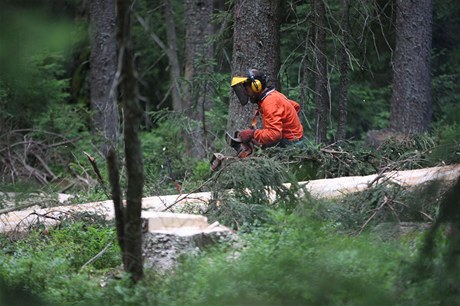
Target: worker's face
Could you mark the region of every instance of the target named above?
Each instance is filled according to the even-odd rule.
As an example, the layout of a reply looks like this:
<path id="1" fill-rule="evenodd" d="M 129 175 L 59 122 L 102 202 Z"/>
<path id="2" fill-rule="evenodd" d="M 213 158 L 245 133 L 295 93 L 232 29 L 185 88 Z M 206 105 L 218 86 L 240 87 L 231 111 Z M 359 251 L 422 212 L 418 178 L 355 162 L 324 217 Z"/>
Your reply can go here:
<path id="1" fill-rule="evenodd" d="M 255 94 L 250 84 L 251 83 L 248 83 L 244 84 L 244 86 L 246 93 L 248 97 L 254 97 L 255 95 Z"/>
<path id="2" fill-rule="evenodd" d="M 249 101 L 249 98 L 247 90 L 243 83 L 239 83 L 233 86 L 232 87 L 232 88 L 237 97 L 239 101 L 242 106 L 246 105 Z"/>
<path id="3" fill-rule="evenodd" d="M 243 106 L 247 104 L 250 100 L 253 103 L 257 103 L 258 99 L 257 100 L 258 94 L 254 92 L 252 88 L 250 83 L 249 82 L 247 83 L 239 83 L 233 86 L 232 87 L 233 90 L 241 104 Z"/>

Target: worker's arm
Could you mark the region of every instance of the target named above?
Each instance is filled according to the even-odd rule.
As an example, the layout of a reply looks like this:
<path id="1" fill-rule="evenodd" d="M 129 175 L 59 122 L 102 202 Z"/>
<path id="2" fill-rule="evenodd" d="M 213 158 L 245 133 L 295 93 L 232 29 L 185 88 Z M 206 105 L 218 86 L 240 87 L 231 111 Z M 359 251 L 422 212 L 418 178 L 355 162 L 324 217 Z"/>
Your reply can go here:
<path id="1" fill-rule="evenodd" d="M 278 99 L 267 99 L 261 107 L 262 118 L 263 122 L 263 129 L 259 129 L 255 131 L 254 135 L 254 139 L 259 143 L 263 145 L 268 145 L 280 141 L 282 137 L 282 133 L 283 123 L 282 121 L 284 113 L 284 108 L 282 104 Z"/>

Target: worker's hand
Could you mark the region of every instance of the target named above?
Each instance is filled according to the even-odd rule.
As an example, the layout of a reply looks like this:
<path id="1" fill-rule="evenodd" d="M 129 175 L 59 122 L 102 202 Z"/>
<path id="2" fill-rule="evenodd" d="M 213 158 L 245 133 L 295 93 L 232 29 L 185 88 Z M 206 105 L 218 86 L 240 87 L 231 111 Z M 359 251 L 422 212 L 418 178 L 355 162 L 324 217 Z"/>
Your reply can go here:
<path id="1" fill-rule="evenodd" d="M 255 129 L 247 129 L 245 130 L 240 131 L 238 135 L 241 141 L 244 142 L 249 142 L 254 136 Z"/>

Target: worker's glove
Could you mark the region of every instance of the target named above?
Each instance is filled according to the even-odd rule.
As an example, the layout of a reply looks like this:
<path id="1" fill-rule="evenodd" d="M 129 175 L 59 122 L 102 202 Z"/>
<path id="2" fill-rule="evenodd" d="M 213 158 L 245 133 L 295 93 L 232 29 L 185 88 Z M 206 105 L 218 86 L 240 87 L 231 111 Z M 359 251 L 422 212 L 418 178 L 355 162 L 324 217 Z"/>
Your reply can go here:
<path id="1" fill-rule="evenodd" d="M 240 131 L 238 135 L 241 141 L 244 142 L 249 142 L 252 138 L 253 140 L 255 130 L 253 129 L 248 129 Z"/>

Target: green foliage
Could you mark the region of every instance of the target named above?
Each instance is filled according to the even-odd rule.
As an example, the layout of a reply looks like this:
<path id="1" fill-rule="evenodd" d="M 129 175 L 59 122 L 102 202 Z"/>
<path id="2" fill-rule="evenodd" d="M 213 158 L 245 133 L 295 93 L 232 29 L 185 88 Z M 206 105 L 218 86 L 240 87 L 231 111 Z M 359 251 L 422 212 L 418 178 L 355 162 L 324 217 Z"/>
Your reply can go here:
<path id="1" fill-rule="evenodd" d="M 190 180 L 193 182 L 198 183 L 203 182 L 208 179 L 211 175 L 210 165 L 209 161 L 205 160 L 201 160 L 196 162 L 191 174 Z"/>
<path id="2" fill-rule="evenodd" d="M 46 305 L 98 305 L 92 301 L 98 300 L 101 295 L 99 279 L 94 278 L 100 272 L 120 265 L 121 261 L 119 247 L 114 243 L 115 235 L 114 227 L 108 227 L 102 223 L 89 223 L 81 221 L 74 223 L 66 221 L 60 227 L 51 230 L 45 234 L 41 232 L 33 232 L 21 240 L 11 241 L 3 237 L 0 241 L 1 248 L 0 259 L 0 280 L 4 280 L 5 288 L 13 288 L 17 287 L 24 288 L 25 292 L 38 296 L 41 300 L 46 301 Z M 104 253 L 87 266 L 84 270 L 80 270 L 87 262 L 105 249 Z"/>
<path id="3" fill-rule="evenodd" d="M 436 145 L 435 139 L 431 136 L 427 134 L 420 134 L 413 136 L 408 136 L 403 139 L 395 139 L 391 138 L 384 142 L 377 150 L 378 153 L 383 160 L 381 163 L 381 167 L 385 166 L 389 169 L 396 169 L 400 170 L 413 169 L 434 166 L 440 163 L 440 160 L 428 159 Z"/>
<path id="4" fill-rule="evenodd" d="M 308 161 L 308 156 L 311 156 L 316 162 L 318 164 L 317 171 L 315 178 L 330 178 L 348 176 L 359 176 L 371 174 L 376 172 L 378 168 L 378 157 L 372 149 L 357 142 L 344 141 L 329 145 L 312 146 L 308 147 L 305 155 L 300 154 L 297 156 L 304 156 Z"/>
<path id="5" fill-rule="evenodd" d="M 106 269 L 112 265 L 100 257 L 104 265 L 76 273 L 84 259 L 77 263 L 67 252 L 87 255 L 78 245 L 97 250 L 104 245 L 97 238 L 103 228 L 95 226 L 88 230 L 89 225 L 81 223 L 65 225 L 45 237 L 37 234 L 22 242 L 12 243 L 3 240 L 0 256 L 0 276 L 8 281 L 7 286 L 21 286 L 31 293 L 37 294 L 51 305 L 172 305 L 394 305 L 426 305 L 425 301 L 455 301 L 458 274 L 449 272 L 442 260 L 456 248 L 443 243 L 447 237 L 448 231 L 437 232 L 436 240 L 441 246 L 440 253 L 435 253 L 433 270 L 421 279 L 408 263 L 413 262 L 413 246 L 396 240 L 384 242 L 371 235 L 348 236 L 344 232 L 344 214 L 371 214 L 387 200 L 387 205 L 399 205 L 408 208 L 409 214 L 401 213 L 400 221 L 412 214 L 423 220 L 423 215 L 418 211 L 426 204 L 435 202 L 443 190 L 434 185 L 422 193 L 403 189 L 396 186 L 382 185 L 372 191 L 361 193 L 361 197 L 336 203 L 332 201 L 318 201 L 308 197 L 288 215 L 280 210 L 264 210 L 271 222 L 257 226 L 249 234 L 239 233 L 239 239 L 232 245 L 223 245 L 194 257 L 185 257 L 183 263 L 172 272 L 160 276 L 147 270 L 145 280 L 133 286 L 128 276 L 117 280 L 112 272 L 103 277 L 97 269 Z M 368 226 L 385 220 L 380 211 Z M 386 214 L 392 218 L 397 209 L 386 209 Z M 363 224 L 353 220 L 355 229 Z M 454 217 L 446 210 L 445 216 Z"/>
<path id="6" fill-rule="evenodd" d="M 435 125 L 446 124 L 453 124 L 457 122 L 460 117 L 460 107 L 458 103 L 460 96 L 460 85 L 457 84 L 460 77 L 460 74 L 455 74 L 444 74 L 433 78 L 432 83 L 433 110 L 433 114 Z"/>
<path id="7" fill-rule="evenodd" d="M 166 111 L 158 111 L 150 114 L 156 126 L 154 130 L 142 133 L 141 138 L 144 162 L 145 187 L 144 192 L 150 195 L 155 195 L 177 193 L 170 175 L 170 170 L 175 178 L 182 178 L 185 172 L 184 145 L 184 141 L 177 141 L 183 138 L 182 133 L 182 129 L 185 119 L 181 115 Z"/>
<path id="8" fill-rule="evenodd" d="M 38 295 L 31 294 L 28 290 L 24 288 L 20 285 L 9 285 L 4 283 L 0 277 L 0 305 L 7 305 L 24 306 L 28 305 L 43 306 L 51 305 L 45 303 L 42 299 L 38 297 Z"/>
<path id="9" fill-rule="evenodd" d="M 454 125 L 450 127 L 446 126 L 432 135 L 424 134 L 399 138 L 391 138 L 387 140 L 377 149 L 371 147 L 359 141 L 342 141 L 327 145 L 321 144 L 317 145 L 307 141 L 303 146 L 282 151 L 281 159 L 286 167 L 295 174 L 299 181 L 305 180 L 351 176 L 364 176 L 390 170 L 406 170 L 437 166 L 441 164 L 454 164 L 458 159 L 458 126 Z"/>
<path id="10" fill-rule="evenodd" d="M 406 222 L 427 223 L 432 221 L 436 213 L 437 207 L 434 203 L 436 202 L 446 189 L 436 182 L 411 189 L 404 187 L 392 182 L 389 182 L 382 178 L 379 178 L 372 187 L 360 192 L 346 195 L 337 202 L 333 201 L 322 201 L 321 204 L 316 206 L 315 215 L 321 220 L 328 220 L 333 222 L 336 228 L 349 233 L 360 233 L 371 229 L 380 224 L 388 222 L 396 225 L 402 222 Z"/>
<path id="11" fill-rule="evenodd" d="M 115 230 L 111 227 L 105 227 L 101 225 L 87 225 L 83 223 L 75 223 L 49 232 L 50 238 L 46 243 L 59 245 L 62 249 L 62 253 L 54 253 L 59 257 L 66 257 L 72 268 L 79 269 L 93 257 L 103 250 L 107 245 L 112 245 L 107 251 L 92 264 L 95 269 L 111 268 L 120 264 L 120 251 L 115 240 Z"/>
<path id="12" fill-rule="evenodd" d="M 3 120 L 13 118 L 16 126 L 23 127 L 30 127 L 35 118 L 47 110 L 48 105 L 61 105 L 69 95 L 65 91 L 68 85 L 68 81 L 56 79 L 62 74 L 62 64 L 55 59 L 50 58 L 45 59 L 37 57 L 31 60 L 28 66 L 36 68 L 27 74 L 27 80 L 17 79 L 13 77 L 0 79 L 0 86 L 4 93 L 0 101 L 5 111 L 2 115 Z M 45 61 L 51 61 L 47 64 Z"/>
<path id="13" fill-rule="evenodd" d="M 151 195 L 178 193 L 171 178 L 171 174 L 178 182 L 184 192 L 195 190 L 210 177 L 209 164 L 207 160 L 199 160 L 195 158 L 186 156 L 184 137 L 189 137 L 190 125 L 198 124 L 189 118 L 187 114 L 180 114 L 165 110 L 148 113 L 155 127 L 155 128 L 147 132 L 143 132 L 141 138 L 144 155 L 144 168 L 146 179 L 145 193 Z M 213 74 L 200 76 L 197 81 L 198 85 L 205 80 L 210 82 L 213 87 L 212 108 L 205 112 L 208 142 L 211 146 L 210 150 L 223 150 L 226 145 L 224 138 L 228 108 L 228 93 L 227 74 L 213 73 Z"/>
<path id="14" fill-rule="evenodd" d="M 236 228 L 241 228 L 252 224 L 257 220 L 264 222 L 270 221 L 265 208 L 273 206 L 267 192 L 273 187 L 283 204 L 273 207 L 282 207 L 288 211 L 297 205 L 295 197 L 299 187 L 294 183 L 294 189 L 285 189 L 283 182 L 321 178 L 369 175 L 390 170 L 418 169 L 424 167 L 435 166 L 443 161 L 435 156 L 436 148 L 434 139 L 424 134 L 403 140 L 389 140 L 376 150 L 356 142 L 344 141 L 327 146 L 308 143 L 301 147 L 286 149 L 275 148 L 259 152 L 259 157 L 233 161 L 219 172 L 215 174 L 212 189 L 215 194 L 215 201 L 208 211 L 209 217 Z M 357 230 L 361 227 L 366 228 L 366 223 L 377 224 L 385 221 L 426 221 L 433 213 L 433 206 L 426 204 L 436 200 L 437 192 L 432 192 L 432 197 L 422 196 L 416 192 L 410 192 L 398 185 L 389 183 L 377 186 L 361 193 L 349 195 L 339 207 L 329 208 L 337 214 L 334 218 L 342 219 L 338 223 L 345 228 Z M 225 191 L 232 190 L 230 194 Z"/>
<path id="15" fill-rule="evenodd" d="M 0 34 L 0 64 L 2 71 L 0 78 L 0 130 L 8 142 L 10 155 L 4 155 L 7 150 L 0 152 L 0 167 L 3 173 L 9 173 L 4 181 L 13 182 L 20 180 L 41 177 L 37 180 L 43 184 L 54 177 L 46 168 L 59 175 L 67 172 L 66 166 L 72 158 L 71 151 L 74 137 L 86 137 L 85 118 L 75 111 L 76 107 L 66 104 L 69 97 L 68 91 L 69 80 L 65 78 L 67 60 L 66 55 L 72 39 L 78 38 L 74 27 L 69 20 L 51 15 L 46 5 L 29 6 L 18 3 L 8 2 L 0 13 L 0 26 L 3 30 Z M 36 169 L 38 174 L 30 173 L 30 169 Z M 42 171 L 48 175 L 41 175 Z"/>
<path id="16" fill-rule="evenodd" d="M 86 224 L 80 221 L 76 223 L 64 223 L 58 228 L 50 230 L 47 235 L 43 235 L 38 232 L 33 233 L 25 239 L 19 240 L 12 245 L 8 246 L 7 251 L 11 261 L 16 265 L 28 265 L 25 263 L 37 261 L 37 265 L 42 264 L 42 260 L 53 258 L 57 261 L 55 265 L 60 265 L 65 262 L 63 269 L 69 269 L 76 272 L 86 263 L 105 248 L 108 244 L 112 244 L 115 237 L 114 229 L 106 226 L 94 224 L 95 225 Z M 91 265 L 97 269 L 104 269 L 114 267 L 120 264 L 119 249 L 115 243 L 97 260 Z M 9 273 L 22 273 L 18 271 L 9 271 Z M 26 261 L 21 264 L 18 259 Z M 3 243 L 8 244 L 5 240 Z"/>
<path id="17" fill-rule="evenodd" d="M 34 137 L 43 138 L 50 136 L 46 133 L 53 133 L 61 135 L 69 139 L 82 138 L 89 138 L 89 133 L 87 123 L 89 119 L 89 113 L 83 105 L 70 105 L 66 104 L 62 105 L 53 104 L 39 116 L 38 116 L 33 120 L 34 126 L 37 130 L 33 135 Z"/>
<path id="18" fill-rule="evenodd" d="M 450 164 L 460 163 L 460 124 L 456 123 L 444 126 L 437 131 L 436 130 L 437 144 L 433 149 L 432 153 L 429 157 L 431 160 L 442 161 L 443 163 Z"/>
<path id="19" fill-rule="evenodd" d="M 216 174 L 214 188 L 216 192 L 223 190 L 224 191 L 232 189 L 235 197 L 243 200 L 246 202 L 259 204 L 271 202 L 270 191 L 276 192 L 280 199 L 284 199 L 295 200 L 294 195 L 288 191 L 289 187 L 283 186 L 284 183 L 295 182 L 293 178 L 280 162 L 273 159 L 263 158 L 247 158 L 242 160 L 237 159 L 230 163 L 227 167 Z M 297 187 L 294 184 L 293 188 Z"/>
<path id="20" fill-rule="evenodd" d="M 7 6 L 0 14 L 0 25 L 3 30 L 0 36 L 2 43 L 0 47 L 0 63 L 2 67 L 2 74 L 0 78 L 0 105 L 4 111 L 1 113 L 2 120 L 14 118 L 15 125 L 30 127 L 30 123 L 36 116 L 45 111 L 49 105 L 62 104 L 68 95 L 65 91 L 68 85 L 66 80 L 61 79 L 63 72 L 63 54 L 69 46 L 73 31 L 72 25 L 64 20 L 53 19 L 44 9 L 12 9 Z"/>
<path id="21" fill-rule="evenodd" d="M 228 93 L 229 91 L 228 86 L 229 74 L 225 73 L 214 73 L 208 76 L 208 80 L 210 80 L 213 85 L 213 92 L 212 107 L 205 112 L 208 137 L 212 144 L 211 148 L 216 151 L 220 151 L 226 149 L 225 135 L 227 127 L 227 120 L 229 107 L 228 104 L 229 100 Z"/>
<path id="22" fill-rule="evenodd" d="M 458 235 L 460 228 L 460 175 L 442 197 L 439 207 L 439 211 L 433 224 L 427 232 L 424 238 L 423 245 L 420 247 L 417 260 L 406 264 L 400 276 L 402 285 L 406 289 L 402 293 L 402 302 L 406 305 L 418 305 L 422 304 L 431 305 L 456 305 L 460 303 L 460 298 L 458 284 L 460 279 L 458 271 L 460 260 L 460 240 Z"/>
<path id="23" fill-rule="evenodd" d="M 232 160 L 220 170 L 213 175 L 210 187 L 213 193 L 214 202 L 207 211 L 208 216 L 230 226 L 238 228 L 244 225 L 252 225 L 255 221 L 267 220 L 266 208 L 278 208 L 291 212 L 298 202 L 296 195 L 299 190 L 299 187 L 295 178 L 283 164 L 276 158 L 263 157 L 250 157 L 243 159 L 238 159 Z"/>
<path id="24" fill-rule="evenodd" d="M 32 236 L 28 239 L 17 242 L 15 252 L 11 255 L 16 258 L 30 256 L 32 261 L 34 256 L 41 258 L 52 257 L 66 262 L 67 268 L 77 271 L 87 262 L 101 251 L 110 243 L 115 239 L 114 229 L 101 226 L 93 225 L 86 225 L 82 223 L 74 223 L 58 229 L 54 229 L 49 232 L 49 236 L 40 237 Z M 102 257 L 93 263 L 93 267 L 98 269 L 114 267 L 120 263 L 119 250 L 115 243 Z"/>
<path id="25" fill-rule="evenodd" d="M 348 120 L 347 124 L 349 135 L 357 140 L 363 139 L 366 131 L 376 129 L 380 129 L 388 127 L 390 114 L 391 88 L 389 85 L 379 88 L 367 82 L 354 82 L 350 84 L 347 116 Z"/>
<path id="26" fill-rule="evenodd" d="M 362 238 L 355 239 L 337 235 L 329 228 L 308 219 L 291 216 L 286 218 L 282 214 L 275 217 L 278 221 L 277 225 L 261 228 L 248 235 L 242 237 L 245 247 L 231 253 L 214 252 L 200 259 L 190 259 L 174 274 L 161 280 L 161 285 L 157 283 L 159 304 L 177 305 L 394 305 L 390 284 L 392 279 L 391 275 L 397 267 L 395 264 L 401 255 L 392 248 L 373 244 Z"/>

